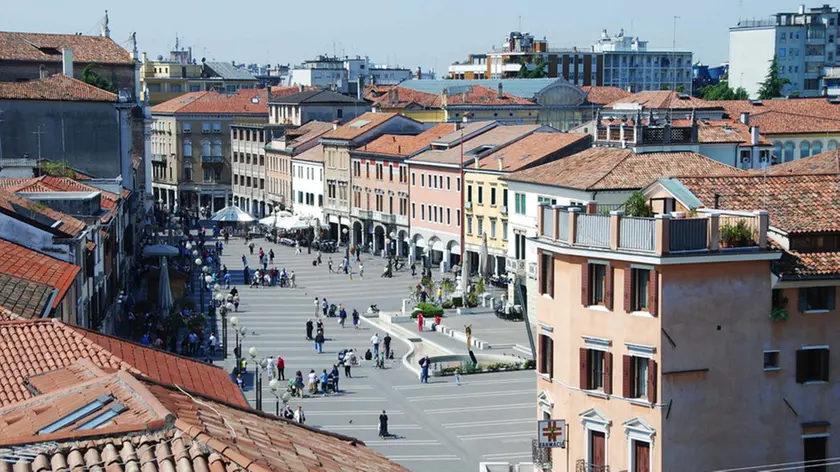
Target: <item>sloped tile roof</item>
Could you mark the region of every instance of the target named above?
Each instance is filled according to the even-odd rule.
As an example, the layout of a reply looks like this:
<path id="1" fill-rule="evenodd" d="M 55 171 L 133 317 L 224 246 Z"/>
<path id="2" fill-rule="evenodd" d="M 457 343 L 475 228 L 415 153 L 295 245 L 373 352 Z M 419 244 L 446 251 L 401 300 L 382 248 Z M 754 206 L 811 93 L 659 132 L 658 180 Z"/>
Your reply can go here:
<path id="1" fill-rule="evenodd" d="M 218 76 L 224 79 L 230 80 L 247 81 L 252 81 L 256 82 L 258 80 L 246 69 L 237 67 L 229 62 L 204 62 L 205 66 Z"/>
<path id="2" fill-rule="evenodd" d="M 637 154 L 628 149 L 594 147 L 556 161 L 514 173 L 502 178 L 508 180 L 587 190 L 629 190 L 640 189 L 661 178 L 683 175 L 721 175 L 746 174 L 741 170 L 718 162 L 709 158 L 693 152 L 661 152 Z"/>
<path id="3" fill-rule="evenodd" d="M 305 144 L 311 141 L 319 138 L 334 128 L 333 124 L 328 122 L 311 121 L 306 123 L 294 130 L 296 137 L 287 146 L 294 148 Z"/>
<path id="4" fill-rule="evenodd" d="M 224 399 L 235 404 L 246 405 L 243 395 L 224 370 L 205 363 L 69 325 L 54 319 L 0 322 L 0 381 L 0 406 L 30 398 L 32 394 L 24 386 L 24 379 L 36 374 L 68 366 L 80 359 L 88 359 L 100 368 L 128 370 L 163 382 L 177 384 L 210 397 Z"/>
<path id="5" fill-rule="evenodd" d="M 298 160 L 311 162 L 324 163 L 323 145 L 319 144 L 303 152 L 294 156 L 293 159 Z"/>
<path id="6" fill-rule="evenodd" d="M 631 93 L 618 87 L 610 86 L 582 86 L 581 88 L 586 94 L 586 100 L 588 103 L 604 105 L 623 99 L 632 95 Z"/>
<path id="7" fill-rule="evenodd" d="M 365 92 L 365 98 L 381 108 L 403 108 L 413 104 L 431 108 L 439 108 L 441 105 L 441 95 L 398 86 L 387 86 L 367 85 Z"/>
<path id="8" fill-rule="evenodd" d="M 750 127 L 738 121 L 726 120 L 701 120 L 697 121 L 698 142 L 703 143 L 737 143 L 743 146 L 751 145 L 751 136 Z M 758 145 L 770 146 L 773 144 L 759 133 Z M 690 121 L 685 124 L 691 126 Z M 759 132 L 764 131 L 760 127 Z"/>
<path id="9" fill-rule="evenodd" d="M 40 318 L 47 308 L 54 288 L 49 285 L 0 273 L 0 307 L 19 315 L 19 317 L 9 319 L 33 319 Z M 3 395 L 0 394 L 0 401 Z"/>
<path id="10" fill-rule="evenodd" d="M 591 135 L 587 133 L 557 133 L 537 132 L 500 149 L 487 156 L 483 157 L 479 160 L 479 168 L 486 170 L 499 170 L 499 162 L 501 158 L 502 170 L 506 172 L 515 172 L 556 153 L 562 153 L 564 149 L 573 146 L 577 149 L 585 145 L 591 139 Z"/>
<path id="11" fill-rule="evenodd" d="M 19 314 L 12 311 L 1 306 L 0 307 L 0 322 L 5 321 L 10 321 L 15 320 L 26 319 Z"/>
<path id="12" fill-rule="evenodd" d="M 468 164 L 473 159 L 467 154 L 472 150 L 482 146 L 502 146 L 522 138 L 540 129 L 542 125 L 512 125 L 510 126 L 497 126 L 470 139 L 466 138 L 463 144 L 464 162 Z M 444 150 L 427 150 L 409 159 L 408 162 L 426 162 L 455 165 L 460 165 L 462 157 L 462 145 L 457 145 Z M 441 138 L 446 140 L 461 131 L 457 131 Z M 489 122 L 480 122 L 480 126 Z"/>
<path id="13" fill-rule="evenodd" d="M 790 233 L 840 231 L 840 175 L 762 175 L 748 174 L 735 176 L 697 177 L 681 177 L 677 179 L 708 208 L 713 208 L 716 194 L 720 197 L 718 203 L 720 209 L 729 210 L 751 211 L 757 209 L 769 211 L 770 225 Z"/>
<path id="14" fill-rule="evenodd" d="M 279 97 L 272 96 L 271 103 L 286 104 L 328 104 L 341 103 L 345 104 L 364 103 L 352 97 L 325 89 L 315 89 L 313 90 L 307 90 L 300 92 Z"/>
<path id="15" fill-rule="evenodd" d="M 442 96 L 442 105 L 444 108 L 454 106 L 528 106 L 539 107 L 536 103 L 531 100 L 515 95 L 503 91 L 501 98 L 497 92 L 499 90 L 480 85 L 474 85 L 468 92 Z"/>
<path id="16" fill-rule="evenodd" d="M 405 135 L 384 135 L 356 150 L 371 153 L 405 156 L 409 156 L 417 152 L 430 145 L 431 142 L 455 131 L 457 124 L 449 123 L 441 123 L 415 136 Z"/>
<path id="17" fill-rule="evenodd" d="M 739 119 L 741 114 L 745 112 L 750 113 L 750 124 L 759 126 L 763 134 L 798 134 L 821 133 L 835 133 L 840 132 L 840 103 L 833 103 L 822 97 L 815 98 L 777 99 L 754 102 L 744 100 L 722 101 L 714 102 L 721 105 L 732 119 Z"/>
<path id="18" fill-rule="evenodd" d="M 125 372 L 110 374 L 93 372 L 94 378 L 83 379 L 62 389 L 0 408 L 0 430 L 8 431 L 0 439 L 0 471 L 10 472 L 14 463 L 14 472 L 41 472 L 62 465 L 69 470 L 107 470 L 111 472 L 146 470 L 151 466 L 157 470 L 179 472 L 282 472 L 287 471 L 328 472 L 408 472 L 404 468 L 365 447 L 364 443 L 352 438 L 307 427 L 252 409 L 205 397 L 200 394 L 143 378 L 136 378 Z M 106 423 L 91 430 L 79 430 L 72 425 L 51 433 L 36 435 L 40 430 L 80 407 L 89 404 L 103 394 L 112 396 L 112 402 L 122 404 L 127 409 Z"/>
<path id="19" fill-rule="evenodd" d="M 296 85 L 294 86 L 270 86 L 270 100 L 278 99 L 285 96 L 291 95 L 307 90 L 316 90 L 320 87 L 311 86 L 307 86 L 301 87 Z"/>
<path id="20" fill-rule="evenodd" d="M 799 175 L 810 174 L 840 173 L 840 149 L 827 151 L 810 157 L 796 159 L 792 161 L 767 167 L 762 169 L 754 169 L 750 170 L 751 173 L 765 175 L 763 174 L 772 175 L 795 174 Z"/>
<path id="21" fill-rule="evenodd" d="M 182 95 L 152 107 L 153 114 L 219 114 L 242 115 L 268 115 L 268 91 L 264 89 L 239 89 L 235 94 L 223 94 L 216 91 L 192 92 Z"/>
<path id="22" fill-rule="evenodd" d="M 117 95 L 73 78 L 68 77 L 62 74 L 58 74 L 47 78 L 22 82 L 8 83 L 0 82 L 0 99 L 15 100 L 76 101 L 99 102 L 117 102 Z"/>
<path id="23" fill-rule="evenodd" d="M 367 112 L 334 130 L 329 132 L 322 136 L 323 139 L 346 140 L 352 140 L 389 121 L 399 115 L 395 113 L 379 113 Z"/>
<path id="24" fill-rule="evenodd" d="M 52 308 L 58 307 L 63 300 L 67 292 L 74 282 L 76 276 L 80 270 L 79 266 L 67 263 L 0 238 L 0 273 L 50 286 L 58 290 Z"/>
<path id="25" fill-rule="evenodd" d="M 35 220 L 33 214 L 37 213 L 50 219 L 60 223 L 55 229 L 71 237 L 75 237 L 87 227 L 85 223 L 73 217 L 57 211 L 43 205 L 24 198 L 4 189 L 0 189 L 0 207 L 8 211 L 29 219 Z M 13 206 L 13 204 L 26 210 L 20 211 Z"/>
<path id="26" fill-rule="evenodd" d="M 613 108 L 619 105 L 626 104 L 637 104 L 647 109 L 713 109 L 722 107 L 719 102 L 709 101 L 691 96 L 683 95 L 675 91 L 642 91 L 626 97 L 620 98 L 604 106 L 607 108 Z"/>
<path id="27" fill-rule="evenodd" d="M 117 207 L 121 199 L 127 199 L 130 195 L 130 190 L 124 189 L 121 196 L 106 190 L 101 189 L 67 177 L 59 177 L 44 175 L 36 178 L 0 178 L 0 189 L 5 189 L 16 193 L 21 192 L 25 193 L 32 192 L 100 192 L 102 196 L 100 206 L 106 213 L 99 218 L 101 222 L 106 223 L 115 216 Z"/>
<path id="28" fill-rule="evenodd" d="M 0 60 L 36 61 L 61 62 L 61 48 L 73 48 L 74 62 L 85 63 L 112 64 L 134 64 L 129 52 L 109 38 L 100 36 L 88 36 L 69 34 L 55 34 L 12 32 L 0 32 Z"/>
<path id="29" fill-rule="evenodd" d="M 840 251 L 828 252 L 801 252 L 784 250 L 781 259 L 774 264 L 774 272 L 781 276 L 804 277 L 835 276 L 840 276 Z"/>

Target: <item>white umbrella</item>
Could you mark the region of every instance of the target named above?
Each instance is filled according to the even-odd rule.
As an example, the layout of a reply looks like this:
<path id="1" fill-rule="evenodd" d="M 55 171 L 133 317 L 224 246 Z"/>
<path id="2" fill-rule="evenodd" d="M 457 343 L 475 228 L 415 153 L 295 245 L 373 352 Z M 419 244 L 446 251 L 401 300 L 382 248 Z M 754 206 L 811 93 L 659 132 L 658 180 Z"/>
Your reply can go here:
<path id="1" fill-rule="evenodd" d="M 259 223 L 270 227 L 274 227 L 288 231 L 301 229 L 305 229 L 308 227 L 308 223 L 295 216 L 287 217 L 278 217 L 270 216 L 259 220 Z"/>
<path id="2" fill-rule="evenodd" d="M 174 303 L 170 285 L 170 281 L 168 269 L 168 265 L 166 257 L 162 257 L 159 278 L 158 304 L 162 313 L 168 314 Z"/>
<path id="3" fill-rule="evenodd" d="M 169 245 L 161 244 L 156 244 L 143 247 L 143 255 L 146 257 L 177 257 L 179 254 L 179 250 L 175 247 Z"/>
<path id="4" fill-rule="evenodd" d="M 214 213 L 211 219 L 214 221 L 229 222 L 251 222 L 256 219 L 244 211 L 235 206 L 228 206 Z"/>

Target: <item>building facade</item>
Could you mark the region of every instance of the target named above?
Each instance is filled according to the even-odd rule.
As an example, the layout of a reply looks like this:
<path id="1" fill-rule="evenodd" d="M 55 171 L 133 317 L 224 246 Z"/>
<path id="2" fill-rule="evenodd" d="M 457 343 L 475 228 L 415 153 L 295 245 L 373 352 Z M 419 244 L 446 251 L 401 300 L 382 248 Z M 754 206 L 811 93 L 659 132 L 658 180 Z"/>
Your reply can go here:
<path id="1" fill-rule="evenodd" d="M 823 94 L 825 70 L 838 64 L 838 41 L 840 22 L 840 12 L 827 4 L 822 6 L 808 9 L 802 4 L 796 12 L 781 12 L 766 20 L 743 20 L 737 25 L 730 28 L 729 73 L 730 86 L 746 88 L 751 98 L 757 98 L 760 85 L 766 78 L 772 59 L 777 58 L 780 78 L 787 78 L 791 82 L 783 86 L 782 93 L 786 96 L 818 96 Z"/>
<path id="2" fill-rule="evenodd" d="M 357 56 L 353 57 L 346 56 L 344 57 L 320 55 L 315 58 L 289 70 L 288 85 L 312 86 L 331 89 L 337 92 L 359 96 L 365 84 L 396 85 L 405 80 L 411 79 L 413 75 L 411 69 L 406 69 L 371 63 L 368 57 Z M 361 83 L 362 89 L 358 88 Z"/>
<path id="3" fill-rule="evenodd" d="M 151 109 L 154 118 L 152 144 L 153 186 L 156 200 L 169 208 L 188 208 L 195 213 L 206 217 L 231 203 L 231 125 L 235 123 L 266 123 L 268 119 L 267 94 L 266 90 L 244 89 L 230 95 L 214 92 L 195 92 L 157 105 Z"/>
<path id="4" fill-rule="evenodd" d="M 294 184 L 294 171 L 292 158 L 317 146 L 319 138 L 326 133 L 337 128 L 337 124 L 326 122 L 311 121 L 297 128 L 286 126 L 282 135 L 273 139 L 270 143 L 265 146 L 267 162 L 266 174 L 268 182 L 268 197 L 272 204 L 283 209 L 294 209 L 295 205 Z M 306 162 L 320 162 L 323 169 L 323 156 L 319 160 L 310 153 Z M 323 154 L 322 146 L 318 148 Z M 323 194 L 323 189 L 318 193 Z M 323 180 L 321 175 L 319 182 Z"/>
<path id="5" fill-rule="evenodd" d="M 294 213 L 306 217 L 320 221 L 323 226 L 325 220 L 323 215 L 324 199 L 324 167 L 323 163 L 324 155 L 323 146 L 317 145 L 311 148 L 295 155 L 291 158 L 292 168 L 292 188 L 295 195 L 293 205 Z"/>
<path id="6" fill-rule="evenodd" d="M 351 120 L 370 110 L 370 106 L 365 101 L 324 89 L 303 90 L 302 84 L 299 93 L 271 98 L 269 103 L 270 123 L 296 126 L 300 126 L 310 121 L 330 122 L 337 121 L 341 123 Z"/>
<path id="7" fill-rule="evenodd" d="M 671 90 L 686 94 L 692 94 L 692 53 L 688 51 L 680 51 L 660 49 L 656 50 L 648 48 L 648 42 L 635 37 L 625 35 L 623 29 L 618 34 L 611 38 L 605 29 L 601 37 L 592 47 L 595 52 L 603 54 L 603 85 L 617 87 L 634 93 L 642 91 Z"/>
<path id="8" fill-rule="evenodd" d="M 351 157 L 350 152 L 385 134 L 417 134 L 425 128 L 421 123 L 393 113 L 367 113 L 323 135 L 319 141 L 324 151 L 324 168 L 325 172 L 324 189 L 325 200 L 324 215 L 330 227 L 330 235 L 332 239 L 355 245 L 361 243 L 352 239 L 351 225 L 352 185 Z"/>
<path id="9" fill-rule="evenodd" d="M 232 204 L 254 216 L 260 218 L 273 213 L 274 209 L 268 197 L 268 189 L 266 155 L 266 145 L 272 141 L 275 133 L 282 134 L 283 129 L 262 123 L 234 123 L 230 125 L 231 140 Z"/>

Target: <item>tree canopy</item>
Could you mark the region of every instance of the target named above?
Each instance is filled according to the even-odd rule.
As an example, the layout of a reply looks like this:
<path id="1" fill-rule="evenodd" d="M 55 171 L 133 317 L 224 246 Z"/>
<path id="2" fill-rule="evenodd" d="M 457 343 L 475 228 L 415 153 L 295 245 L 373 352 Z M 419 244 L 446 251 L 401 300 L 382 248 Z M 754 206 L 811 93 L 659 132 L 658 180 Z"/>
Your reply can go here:
<path id="1" fill-rule="evenodd" d="M 783 86 L 790 83 L 790 79 L 779 77 L 779 71 L 778 60 L 776 56 L 774 56 L 771 62 L 766 78 L 761 84 L 758 92 L 759 98 L 763 100 L 781 97 Z"/>
<path id="2" fill-rule="evenodd" d="M 713 101 L 720 100 L 745 100 L 749 99 L 748 93 L 743 87 L 739 87 L 736 89 L 731 88 L 727 80 L 722 80 L 717 84 L 704 87 L 701 92 L 702 99 Z"/>
<path id="3" fill-rule="evenodd" d="M 93 64 L 88 64 L 83 70 L 81 76 L 81 80 L 86 83 L 107 91 L 109 92 L 116 93 L 116 89 L 112 83 L 98 74 L 95 69 L 97 65 Z"/>
<path id="4" fill-rule="evenodd" d="M 546 73 L 545 69 L 547 64 L 540 56 L 533 56 L 532 61 L 528 61 L 523 57 L 521 61 L 521 66 L 516 78 L 542 78 L 546 77 Z M 534 63 L 536 67 L 532 70 L 528 69 L 528 63 Z"/>

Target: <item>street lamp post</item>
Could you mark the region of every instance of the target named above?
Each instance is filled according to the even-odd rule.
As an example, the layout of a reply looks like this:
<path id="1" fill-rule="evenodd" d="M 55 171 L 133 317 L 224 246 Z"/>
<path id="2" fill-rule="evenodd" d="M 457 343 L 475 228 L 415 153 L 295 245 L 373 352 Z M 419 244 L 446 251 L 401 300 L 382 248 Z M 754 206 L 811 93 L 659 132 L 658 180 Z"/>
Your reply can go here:
<path id="1" fill-rule="evenodd" d="M 202 273 L 203 275 L 201 279 L 200 302 L 200 306 L 202 314 L 204 311 L 204 297 L 205 285 L 209 287 L 212 282 L 212 276 L 209 276 L 210 268 L 206 266 L 202 266 Z M 200 259 L 197 259 L 198 262 Z"/>
<path id="2" fill-rule="evenodd" d="M 241 348 L 241 344 L 240 333 L 243 339 L 246 331 L 244 326 L 239 326 L 241 320 L 235 316 L 231 318 L 231 324 L 234 328 L 236 336 L 235 341 L 234 353 L 235 357 L 235 372 L 237 375 L 241 374 L 241 359 L 242 355 Z"/>
<path id="3" fill-rule="evenodd" d="M 255 373 L 256 409 L 262 411 L 262 371 L 267 365 L 266 359 L 262 359 L 258 360 L 257 357 L 259 352 L 256 347 L 251 347 L 249 350 L 249 354 L 255 364 Z"/>
<path id="4" fill-rule="evenodd" d="M 388 252 L 392 257 L 396 256 L 397 250 L 397 245 L 396 236 L 398 236 L 393 231 L 389 233 L 390 241 L 388 248 Z M 393 245 L 393 250 L 391 249 L 391 245 Z"/>
<path id="5" fill-rule="evenodd" d="M 222 308 L 220 311 L 222 316 L 222 342 L 223 346 L 222 350 L 223 354 L 223 359 L 227 358 L 228 345 L 227 324 L 227 314 L 232 313 L 235 307 L 232 303 L 228 301 Z"/>
<path id="6" fill-rule="evenodd" d="M 275 409 L 275 415 L 280 416 L 279 406 L 280 402 L 279 390 L 281 386 L 280 381 L 276 379 L 271 379 L 269 382 L 269 387 L 276 400 Z"/>
<path id="7" fill-rule="evenodd" d="M 349 262 L 349 247 L 348 228 L 343 228 L 342 232 L 344 236 L 345 248 L 345 257 Z"/>

